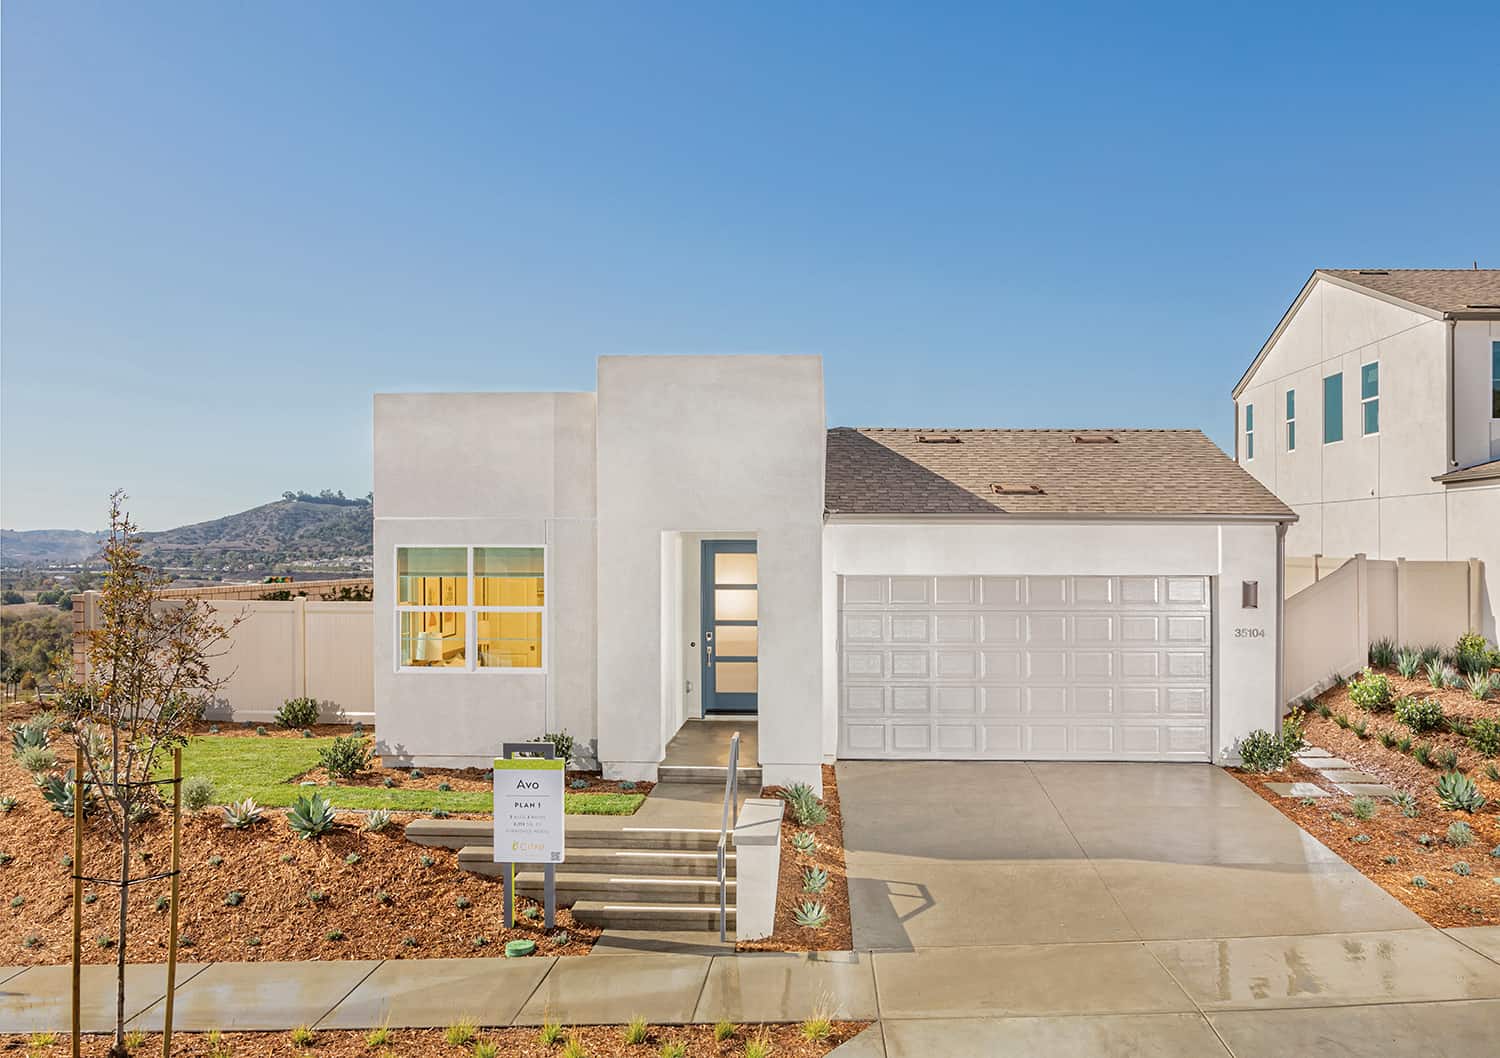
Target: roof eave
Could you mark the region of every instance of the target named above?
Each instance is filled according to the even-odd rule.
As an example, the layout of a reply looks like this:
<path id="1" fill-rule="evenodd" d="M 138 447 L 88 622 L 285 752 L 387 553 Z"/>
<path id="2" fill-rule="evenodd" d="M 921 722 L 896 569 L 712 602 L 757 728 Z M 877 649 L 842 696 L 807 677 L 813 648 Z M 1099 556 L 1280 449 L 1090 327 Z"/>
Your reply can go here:
<path id="1" fill-rule="evenodd" d="M 825 522 L 847 524 L 933 523 L 938 524 L 986 524 L 1015 521 L 1032 522 L 1072 522 L 1170 524 L 1241 523 L 1292 523 L 1300 519 L 1291 509 L 1281 513 L 1181 513 L 1177 514 L 1106 512 L 1008 512 L 996 510 L 995 514 L 926 512 L 917 514 L 896 512 L 852 512 L 825 510 Z"/>

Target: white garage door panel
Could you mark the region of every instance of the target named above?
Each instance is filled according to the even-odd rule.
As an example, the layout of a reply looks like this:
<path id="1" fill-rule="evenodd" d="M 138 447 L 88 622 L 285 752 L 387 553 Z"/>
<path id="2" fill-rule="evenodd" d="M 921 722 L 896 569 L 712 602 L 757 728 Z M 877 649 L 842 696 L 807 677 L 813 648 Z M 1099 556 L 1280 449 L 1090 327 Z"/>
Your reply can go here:
<path id="1" fill-rule="evenodd" d="M 1207 577 L 1000 577 L 898 577 L 840 578 L 840 756 L 855 758 L 1160 760 L 1209 760 L 1211 726 L 1209 581 Z"/>

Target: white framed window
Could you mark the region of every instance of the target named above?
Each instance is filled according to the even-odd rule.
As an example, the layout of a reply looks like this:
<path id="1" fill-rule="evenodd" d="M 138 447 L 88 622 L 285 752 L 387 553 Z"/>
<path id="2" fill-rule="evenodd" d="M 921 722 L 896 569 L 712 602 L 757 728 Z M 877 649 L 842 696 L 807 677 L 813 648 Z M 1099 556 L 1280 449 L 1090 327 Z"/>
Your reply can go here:
<path id="1" fill-rule="evenodd" d="M 1294 451 L 1296 447 L 1295 391 L 1294 389 L 1290 389 L 1286 392 L 1285 425 L 1286 447 L 1287 451 Z"/>
<path id="2" fill-rule="evenodd" d="M 1245 439 L 1246 461 L 1253 460 L 1254 456 L 1254 404 L 1247 404 L 1245 408 Z"/>
<path id="3" fill-rule="evenodd" d="M 1367 436 L 1378 434 L 1380 429 L 1379 416 L 1379 362 L 1372 362 L 1361 366 L 1361 395 L 1362 433 Z"/>
<path id="4" fill-rule="evenodd" d="M 543 546 L 504 547 L 442 546 L 395 548 L 396 603 L 395 607 L 396 666 L 403 671 L 545 671 L 545 604 L 546 554 Z"/>

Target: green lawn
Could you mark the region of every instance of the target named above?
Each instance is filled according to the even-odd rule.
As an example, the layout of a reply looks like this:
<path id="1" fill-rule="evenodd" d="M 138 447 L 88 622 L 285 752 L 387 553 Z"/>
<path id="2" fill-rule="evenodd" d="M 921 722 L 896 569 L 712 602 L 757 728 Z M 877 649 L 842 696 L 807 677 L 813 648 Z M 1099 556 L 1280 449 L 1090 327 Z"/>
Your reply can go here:
<path id="1" fill-rule="evenodd" d="M 183 754 L 184 777 L 205 776 L 214 781 L 216 802 L 224 803 L 252 798 L 259 804 L 272 807 L 286 807 L 313 789 L 301 786 L 294 780 L 317 766 L 319 750 L 331 744 L 333 738 L 231 737 L 193 737 Z M 450 791 L 334 785 L 315 788 L 338 808 L 359 809 L 384 808 L 396 811 L 430 811 L 440 808 L 450 812 L 489 813 L 493 808 L 493 794 L 488 791 Z M 566 793 L 565 813 L 580 815 L 632 815 L 644 800 L 642 793 Z"/>

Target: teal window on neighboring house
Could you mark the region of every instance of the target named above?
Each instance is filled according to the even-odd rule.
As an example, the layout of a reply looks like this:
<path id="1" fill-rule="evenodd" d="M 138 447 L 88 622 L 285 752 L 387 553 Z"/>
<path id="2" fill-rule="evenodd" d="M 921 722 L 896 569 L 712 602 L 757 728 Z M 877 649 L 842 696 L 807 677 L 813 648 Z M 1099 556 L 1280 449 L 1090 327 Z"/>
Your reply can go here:
<path id="1" fill-rule="evenodd" d="M 1379 366 L 1377 362 L 1363 365 L 1361 369 L 1361 395 L 1363 430 L 1365 436 L 1379 433 Z"/>
<path id="2" fill-rule="evenodd" d="M 1492 345 L 1492 418 L 1500 419 L 1500 341 L 1494 341 Z"/>
<path id="3" fill-rule="evenodd" d="M 1343 437 L 1342 394 L 1342 372 L 1323 378 L 1323 442 L 1327 444 L 1341 441 Z"/>
<path id="4" fill-rule="evenodd" d="M 1289 452 L 1295 450 L 1296 444 L 1295 399 L 1295 390 L 1288 390 L 1286 394 L 1286 447 Z"/>
<path id="5" fill-rule="evenodd" d="M 1254 459 L 1254 405 L 1247 404 L 1245 410 L 1245 436 L 1246 460 Z"/>

